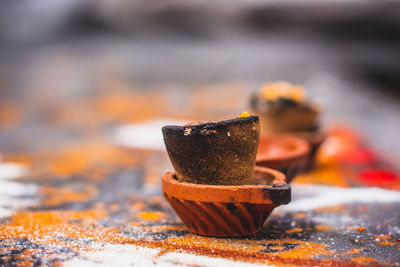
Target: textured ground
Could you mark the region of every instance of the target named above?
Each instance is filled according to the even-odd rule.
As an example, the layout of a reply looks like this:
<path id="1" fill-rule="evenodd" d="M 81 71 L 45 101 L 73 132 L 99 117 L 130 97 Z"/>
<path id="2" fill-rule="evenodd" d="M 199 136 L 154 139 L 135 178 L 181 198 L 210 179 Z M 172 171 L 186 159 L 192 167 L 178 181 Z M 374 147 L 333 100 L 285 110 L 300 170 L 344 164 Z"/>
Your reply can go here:
<path id="1" fill-rule="evenodd" d="M 292 187 L 292 203 L 275 210 L 259 235 L 241 239 L 207 238 L 190 234 L 160 194 L 160 177 L 164 170 L 171 168 L 160 139 L 160 125 L 172 120 L 222 119 L 237 115 L 246 105 L 249 84 L 231 81 L 191 86 L 184 91 L 169 84 L 147 86 L 141 85 L 134 90 L 121 78 L 107 72 L 98 81 L 96 90 L 79 91 L 56 95 L 44 82 L 33 93 L 25 90 L 26 95 L 15 95 L 2 102 L 0 116 L 0 148 L 3 153 L 3 160 L 0 165 L 0 265 L 105 265 L 116 264 L 206 266 L 234 265 L 244 261 L 248 264 L 332 266 L 363 265 L 400 265 L 400 180 L 396 164 L 366 145 L 357 131 L 341 126 L 327 125 L 329 136 L 319 156 L 319 167 L 313 172 L 297 176 Z M 57 81 L 57 71 L 48 69 L 47 79 Z"/>
<path id="2" fill-rule="evenodd" d="M 400 4 L 394 1 L 224 1 L 115 1 L 65 0 L 32 2 L 3 1 L 0 5 L 0 154 L 0 266 L 88 266 L 253 266 L 259 264 L 286 266 L 310 266 L 400 265 L 400 144 L 399 65 L 400 61 L 399 16 Z M 248 108 L 248 96 L 266 81 L 284 80 L 304 85 L 312 98 L 323 105 L 322 124 L 330 134 L 319 156 L 319 167 L 313 172 L 297 176 L 292 185 L 292 202 L 275 210 L 259 234 L 243 239 L 206 238 L 190 234 L 160 194 L 160 176 L 171 167 L 164 150 L 160 127 L 172 121 L 220 120 L 233 117 Z"/>

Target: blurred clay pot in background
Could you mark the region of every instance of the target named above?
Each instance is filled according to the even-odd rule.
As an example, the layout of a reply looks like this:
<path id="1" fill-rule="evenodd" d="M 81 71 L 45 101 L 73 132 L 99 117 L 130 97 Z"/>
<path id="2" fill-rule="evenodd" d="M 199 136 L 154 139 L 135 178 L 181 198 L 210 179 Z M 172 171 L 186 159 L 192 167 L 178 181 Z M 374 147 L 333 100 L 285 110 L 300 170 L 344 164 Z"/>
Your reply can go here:
<path id="1" fill-rule="evenodd" d="M 308 158 L 304 167 L 303 171 L 310 171 L 315 168 L 316 164 L 316 156 L 317 152 L 321 145 L 323 143 L 327 136 L 325 132 L 319 131 L 308 131 L 304 132 L 297 132 L 289 133 L 292 135 L 296 137 L 300 138 L 304 140 L 309 144 L 310 150 Z"/>
<path id="2" fill-rule="evenodd" d="M 282 132 L 303 131 L 313 130 L 313 129 L 317 128 L 316 122 L 318 117 L 318 112 L 310 107 L 304 105 L 300 105 L 293 101 L 282 99 L 277 101 L 269 103 L 267 108 L 264 110 L 254 110 L 254 113 L 260 118 L 261 134 Z"/>
<path id="3" fill-rule="evenodd" d="M 273 83 L 267 83 L 262 86 L 260 90 L 253 94 L 250 100 L 250 105 L 254 113 L 259 116 L 260 122 L 260 135 L 265 136 L 271 134 L 284 134 L 298 137 L 306 141 L 310 146 L 310 154 L 308 159 L 304 166 L 304 170 L 311 170 L 315 164 L 315 156 L 318 149 L 325 138 L 325 134 L 319 131 L 319 119 L 320 110 L 319 106 L 314 103 L 307 98 L 306 93 L 303 87 L 298 85 L 293 85 L 287 82 L 281 81 Z"/>
<path id="4" fill-rule="evenodd" d="M 259 121 L 257 116 L 248 116 L 212 123 L 204 123 L 192 125 L 178 126 L 164 126 L 162 130 L 167 151 L 179 181 L 201 184 L 226 185 L 232 185 L 251 184 L 253 179 L 253 174 L 259 140 Z"/>
<path id="5" fill-rule="evenodd" d="M 246 236 L 257 233 L 274 208 L 280 205 L 289 203 L 291 197 L 290 186 L 286 183 L 284 175 L 278 171 L 256 166 L 254 172 L 251 183 L 247 185 L 213 185 L 189 183 L 179 181 L 175 173 L 171 172 L 165 173 L 162 178 L 162 190 L 165 197 L 178 215 L 192 233 L 206 236 L 225 237 Z"/>
<path id="6" fill-rule="evenodd" d="M 307 99 L 305 91 L 303 87 L 298 85 L 293 85 L 284 81 L 280 81 L 273 83 L 267 83 L 262 86 L 260 90 L 253 94 L 250 99 L 250 106 L 253 111 L 260 119 L 261 131 L 261 135 L 269 133 L 300 131 L 309 131 L 318 128 L 319 107 Z"/>
<path id="7" fill-rule="evenodd" d="M 285 174 L 287 182 L 290 183 L 295 176 L 304 168 L 309 156 L 310 148 L 308 143 L 302 139 L 293 136 L 280 134 L 261 136 L 257 156 L 256 165 L 270 168 L 278 170 Z"/>

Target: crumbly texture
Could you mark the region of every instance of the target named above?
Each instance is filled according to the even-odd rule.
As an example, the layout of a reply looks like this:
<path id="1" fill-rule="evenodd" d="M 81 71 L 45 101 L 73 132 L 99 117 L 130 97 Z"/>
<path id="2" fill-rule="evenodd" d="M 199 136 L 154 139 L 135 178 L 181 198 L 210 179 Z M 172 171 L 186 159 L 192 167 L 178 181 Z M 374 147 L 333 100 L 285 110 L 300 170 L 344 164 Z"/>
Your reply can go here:
<path id="1" fill-rule="evenodd" d="M 251 116 L 227 121 L 180 127 L 178 126 L 167 126 L 163 128 L 164 139 L 168 154 L 176 172 L 179 180 L 188 182 L 204 184 L 234 185 L 245 184 L 251 184 L 259 139 L 259 124 L 258 117 L 254 116 Z"/>

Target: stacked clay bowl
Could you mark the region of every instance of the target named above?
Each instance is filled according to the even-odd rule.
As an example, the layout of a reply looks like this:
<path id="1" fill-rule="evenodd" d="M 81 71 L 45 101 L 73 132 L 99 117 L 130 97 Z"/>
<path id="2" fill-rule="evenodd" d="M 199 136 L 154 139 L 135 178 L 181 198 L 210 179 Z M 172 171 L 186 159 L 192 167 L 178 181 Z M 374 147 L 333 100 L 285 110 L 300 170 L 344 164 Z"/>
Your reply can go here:
<path id="1" fill-rule="evenodd" d="M 273 83 L 267 83 L 262 86 L 261 89 L 253 94 L 250 99 L 250 105 L 253 112 L 259 116 L 261 125 L 261 136 L 272 134 L 286 134 L 301 138 L 307 142 L 310 147 L 309 156 L 305 163 L 304 170 L 311 170 L 315 165 L 315 156 L 319 147 L 325 138 L 325 133 L 321 131 L 319 121 L 321 110 L 320 106 L 307 97 L 305 90 L 302 86 L 297 85 L 293 85 L 287 82 L 280 81 Z"/>
<path id="2" fill-rule="evenodd" d="M 290 186 L 286 183 L 284 174 L 277 171 L 266 168 L 255 166 L 259 137 L 259 121 L 257 116 L 247 116 L 213 123 L 200 123 L 181 126 L 164 126 L 162 130 L 165 144 L 170 159 L 175 171 L 164 174 L 162 178 L 162 189 L 165 197 L 190 231 L 199 235 L 222 237 L 247 236 L 258 232 L 274 208 L 290 201 Z"/>
<path id="3" fill-rule="evenodd" d="M 276 134 L 262 136 L 260 139 L 257 155 L 256 164 L 258 166 L 266 167 L 278 170 L 285 174 L 287 183 L 290 183 L 297 174 L 304 169 L 309 157 L 310 148 L 308 143 L 302 139 L 290 135 Z"/>
<path id="4" fill-rule="evenodd" d="M 252 185 L 241 185 L 231 186 L 199 184 L 183 182 L 179 182 L 174 172 L 165 173 L 162 178 L 162 190 L 165 197 L 178 215 L 191 232 L 199 235 L 219 237 L 231 237 L 246 236 L 254 234 L 261 230 L 262 225 L 276 207 L 282 204 L 286 204 L 290 202 L 291 193 L 289 185 L 285 181 L 285 176 L 280 172 L 266 168 L 260 167 L 255 167 Z"/>
<path id="5" fill-rule="evenodd" d="M 318 150 L 327 137 L 326 133 L 322 131 L 303 131 L 305 132 L 300 132 L 292 133 L 293 136 L 300 138 L 306 141 L 309 145 L 309 155 L 303 169 L 305 171 L 310 171 L 314 169 L 316 165 L 316 157 Z"/>

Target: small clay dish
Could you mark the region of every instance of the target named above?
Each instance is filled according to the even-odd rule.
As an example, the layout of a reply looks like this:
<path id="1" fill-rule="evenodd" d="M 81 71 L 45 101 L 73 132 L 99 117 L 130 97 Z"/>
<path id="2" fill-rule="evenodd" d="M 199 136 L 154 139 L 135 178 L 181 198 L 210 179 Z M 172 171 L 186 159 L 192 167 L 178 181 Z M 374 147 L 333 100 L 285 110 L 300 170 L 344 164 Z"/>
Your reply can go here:
<path id="1" fill-rule="evenodd" d="M 259 121 L 257 116 L 248 116 L 212 123 L 192 124 L 184 126 L 164 126 L 162 129 L 166 149 L 179 181 L 202 184 L 228 185 L 252 184 L 253 174 L 259 139 Z"/>
<path id="2" fill-rule="evenodd" d="M 304 167 L 304 171 L 309 171 L 315 168 L 316 162 L 316 155 L 319 148 L 327 136 L 325 132 L 319 131 L 306 131 L 302 132 L 298 132 L 290 133 L 294 136 L 302 139 L 306 141 L 309 145 L 310 149 L 309 156 L 306 162 Z"/>
<path id="3" fill-rule="evenodd" d="M 270 168 L 278 170 L 285 174 L 287 183 L 290 183 L 297 173 L 303 169 L 309 156 L 310 149 L 308 143 L 302 139 L 293 136 L 281 134 L 276 134 L 274 135 L 268 135 L 260 137 L 260 141 L 257 156 L 256 165 Z"/>
<path id="4" fill-rule="evenodd" d="M 289 203 L 291 198 L 291 190 L 289 185 L 285 182 L 285 178 L 283 174 L 277 171 L 262 167 L 255 166 L 252 184 L 247 185 L 233 186 L 211 185 L 180 182 L 177 178 L 175 173 L 171 172 L 165 173 L 162 178 L 162 190 L 165 197 L 178 215 L 191 232 L 199 235 L 219 237 L 230 237 L 247 236 L 257 233 L 274 208 L 280 205 Z"/>

